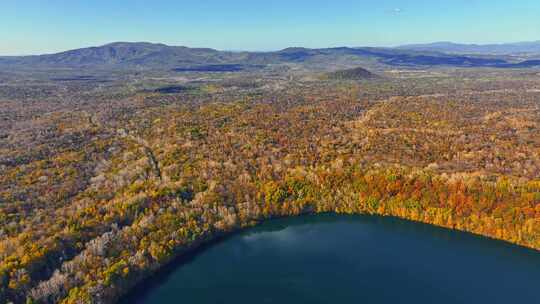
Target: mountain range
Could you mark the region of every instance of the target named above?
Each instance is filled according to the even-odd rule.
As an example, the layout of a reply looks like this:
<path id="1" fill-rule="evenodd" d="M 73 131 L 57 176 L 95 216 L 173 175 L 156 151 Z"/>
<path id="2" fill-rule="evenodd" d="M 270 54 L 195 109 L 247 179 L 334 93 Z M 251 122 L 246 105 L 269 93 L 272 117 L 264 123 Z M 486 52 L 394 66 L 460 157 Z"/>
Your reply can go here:
<path id="1" fill-rule="evenodd" d="M 0 57 L 0 66 L 6 69 L 29 68 L 88 68 L 111 69 L 145 69 L 168 70 L 180 72 L 193 71 L 224 72 L 229 71 L 233 72 L 249 69 L 261 69 L 271 65 L 294 64 L 307 66 L 326 65 L 330 66 L 336 62 L 345 63 L 363 61 L 392 66 L 418 66 L 422 67 L 437 66 L 515 68 L 520 68 L 540 66 L 540 60 L 534 60 L 516 61 L 507 56 L 493 56 L 448 54 L 438 50 L 424 49 L 420 46 L 407 46 L 396 48 L 383 48 L 361 47 L 357 48 L 345 47 L 313 49 L 295 47 L 272 52 L 243 52 L 223 51 L 207 48 L 192 48 L 142 42 L 117 42 L 97 47 L 84 48 L 53 54 L 30 56 Z"/>
<path id="2" fill-rule="evenodd" d="M 540 54 L 540 41 L 535 41 L 533 42 L 523 42 L 499 44 L 486 44 L 482 45 L 476 44 L 462 44 L 450 42 L 438 42 L 426 44 L 414 44 L 401 46 L 397 49 L 421 51 L 426 51 L 461 54 L 482 54 L 486 55 L 490 54 L 495 55 L 527 54 Z"/>

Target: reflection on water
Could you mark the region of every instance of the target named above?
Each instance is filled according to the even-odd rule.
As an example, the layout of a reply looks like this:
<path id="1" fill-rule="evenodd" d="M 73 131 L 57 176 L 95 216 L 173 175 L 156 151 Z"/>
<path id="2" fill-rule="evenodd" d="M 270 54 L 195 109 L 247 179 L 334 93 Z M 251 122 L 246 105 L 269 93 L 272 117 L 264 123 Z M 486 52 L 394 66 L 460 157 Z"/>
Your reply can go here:
<path id="1" fill-rule="evenodd" d="M 540 277 L 540 253 L 531 250 L 467 234 L 395 219 L 378 217 L 322 215 L 272 221 L 212 245 L 191 258 L 184 259 L 151 280 L 136 293 L 125 299 L 125 303 L 333 303 L 540 303 L 540 293 L 536 292 Z"/>

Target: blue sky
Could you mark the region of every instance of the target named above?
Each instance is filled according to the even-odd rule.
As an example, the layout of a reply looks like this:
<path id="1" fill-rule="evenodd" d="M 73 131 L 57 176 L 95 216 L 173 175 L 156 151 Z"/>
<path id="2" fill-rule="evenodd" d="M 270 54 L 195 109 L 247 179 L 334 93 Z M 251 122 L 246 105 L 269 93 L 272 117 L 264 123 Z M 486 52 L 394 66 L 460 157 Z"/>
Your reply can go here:
<path id="1" fill-rule="evenodd" d="M 484 43 L 540 40 L 540 0 L 380 0 L 376 1 L 354 0 L 333 1 L 311 0 L 176 0 L 18 0 L 0 0 L 0 55 L 35 54 L 53 52 L 82 47 L 100 45 L 115 41 L 138 41 L 161 42 L 168 44 L 234 50 L 273 50 L 293 46 L 318 47 L 347 46 L 389 46 L 402 44 L 447 41 Z"/>

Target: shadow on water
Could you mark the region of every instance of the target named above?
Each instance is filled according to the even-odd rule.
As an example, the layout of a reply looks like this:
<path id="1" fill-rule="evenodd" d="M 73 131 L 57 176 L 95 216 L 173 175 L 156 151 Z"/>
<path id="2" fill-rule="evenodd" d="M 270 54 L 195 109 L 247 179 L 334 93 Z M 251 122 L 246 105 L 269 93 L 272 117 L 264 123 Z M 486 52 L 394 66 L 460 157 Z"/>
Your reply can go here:
<path id="1" fill-rule="evenodd" d="M 222 64 L 218 65 L 205 65 L 190 67 L 175 68 L 173 71 L 178 72 L 238 72 L 244 70 L 244 66 L 239 64 Z"/>
<path id="2" fill-rule="evenodd" d="M 257 65 L 235 64 L 213 64 L 211 65 L 202 65 L 187 67 L 180 67 L 172 69 L 172 71 L 181 73 L 182 72 L 213 72 L 217 73 L 232 72 L 239 72 L 249 70 L 257 70 L 262 69 L 266 66 L 262 65 Z"/>
<path id="3" fill-rule="evenodd" d="M 169 86 L 158 88 L 153 91 L 156 93 L 167 94 L 171 94 L 182 93 L 187 91 L 192 90 L 192 88 L 183 86 L 175 85 L 177 86 Z"/>
<path id="4" fill-rule="evenodd" d="M 255 226 L 247 229 L 233 232 L 226 235 L 220 236 L 201 245 L 181 255 L 141 282 L 134 288 L 132 292 L 123 297 L 119 303 L 124 304 L 134 303 L 136 299 L 143 297 L 150 293 L 153 288 L 159 286 L 168 280 L 168 279 L 179 267 L 193 262 L 195 258 L 204 252 L 239 235 L 249 235 L 267 232 L 274 232 L 283 230 L 289 227 L 292 227 L 305 225 L 305 221 L 299 221 L 304 218 L 309 218 L 310 223 L 334 223 L 341 220 L 333 215 L 319 215 L 317 216 L 303 216 L 297 217 L 298 221 L 291 221 L 291 218 L 282 218 L 269 220 L 262 225 Z M 350 216 L 344 216 L 346 219 Z"/>
<path id="5" fill-rule="evenodd" d="M 220 236 L 212 240 L 202 244 L 196 248 L 192 249 L 176 258 L 153 274 L 152 274 L 136 285 L 131 292 L 120 299 L 119 304 L 126 304 L 135 303 L 137 299 L 146 297 L 155 288 L 166 282 L 169 278 L 179 268 L 194 261 L 197 256 L 221 243 L 226 241 L 242 233 L 240 232 L 234 232 L 224 236 Z"/>
<path id="6" fill-rule="evenodd" d="M 200 264 L 208 263 L 208 259 L 222 259 L 218 263 L 230 261 L 214 251 L 220 251 L 225 256 L 233 250 L 239 252 L 238 261 L 242 264 L 224 265 L 225 270 L 219 269 L 228 275 L 232 282 L 227 284 L 248 284 L 242 280 L 242 273 L 250 275 L 249 269 L 261 263 L 268 263 L 265 276 L 253 279 L 263 281 L 283 262 L 284 268 L 291 267 L 290 261 L 275 262 L 271 255 L 262 256 L 268 258 L 254 261 L 247 253 L 256 248 L 265 254 L 269 250 L 276 250 L 275 246 L 295 252 L 291 259 L 306 264 L 298 266 L 306 273 L 311 272 L 315 264 L 320 269 L 312 274 L 322 281 L 334 279 L 323 277 L 349 271 L 347 267 L 357 267 L 353 264 L 348 265 L 340 264 L 339 259 L 323 264 L 317 264 L 317 257 L 310 257 L 311 252 L 324 251 L 331 248 L 331 254 L 341 254 L 346 259 L 360 251 L 359 262 L 364 258 L 373 259 L 362 273 L 374 280 L 372 288 L 379 288 L 380 282 L 387 281 L 380 276 L 394 275 L 403 276 L 403 267 L 410 267 L 407 263 L 420 268 L 424 276 L 434 275 L 439 276 L 446 271 L 455 273 L 448 274 L 450 282 L 455 285 L 460 274 L 449 265 L 441 264 L 440 267 L 430 268 L 440 263 L 461 264 L 473 264 L 488 260 L 471 273 L 474 280 L 487 276 L 485 284 L 491 284 L 489 276 L 505 274 L 505 270 L 530 268 L 531 263 L 540 263 L 538 252 L 502 241 L 490 239 L 468 233 L 450 230 L 426 224 L 412 222 L 392 217 L 322 214 L 269 220 L 257 226 L 218 238 L 182 255 L 137 285 L 133 292 L 124 297 L 119 303 L 154 303 L 154 294 L 159 287 L 171 283 L 177 273 L 189 268 L 189 273 L 195 274 Z M 290 292 L 303 293 L 302 289 L 292 291 L 287 287 L 281 289 L 281 300 L 289 294 L 302 303 L 325 303 L 315 299 L 305 300 Z M 419 291 L 423 288 L 434 288 L 429 281 L 413 276 L 406 280 L 417 283 Z M 443 294 L 448 297 L 446 303 L 463 303 L 457 300 L 452 301 L 453 294 L 448 294 L 435 288 L 430 296 L 439 297 Z M 388 279 L 389 287 L 405 293 L 398 279 Z M 208 286 L 204 287 L 205 293 L 226 293 L 226 290 Z M 344 286 L 337 284 L 335 288 L 344 288 L 345 294 L 352 289 L 345 280 Z M 540 278 L 540 273 L 532 271 L 526 275 L 531 279 Z M 490 269 L 502 260 L 507 264 L 496 270 Z M 212 265 L 203 266 L 201 275 L 207 274 L 208 268 L 212 269 Z M 278 280 L 284 270 L 276 270 L 276 277 L 269 278 Z M 387 294 L 387 300 L 378 303 L 389 303 L 396 299 Z M 418 256 L 426 259 L 426 264 L 431 266 L 422 266 Z M 335 282 L 318 283 L 322 289 Z M 281 238 L 291 234 L 295 237 L 290 240 Z M 178 295 L 179 300 L 186 295 L 189 303 L 189 296 L 183 293 Z M 365 233 L 362 239 L 357 237 L 357 233 Z M 451 288 L 459 290 L 461 282 Z M 250 247 L 246 247 L 246 240 L 254 240 L 249 243 Z M 512 273 L 510 279 L 521 276 Z M 404 260 L 396 263 L 395 256 Z M 465 292 L 464 298 L 474 296 Z M 351 298 L 343 298 L 348 304 Z M 245 269 L 234 269 L 243 265 Z M 455 253 L 459 258 L 452 260 Z M 194 278 L 197 284 L 201 278 Z M 341 249 L 345 246 L 352 249 Z M 448 279 L 437 279 L 444 282 Z M 484 284 L 477 283 L 483 288 Z"/>

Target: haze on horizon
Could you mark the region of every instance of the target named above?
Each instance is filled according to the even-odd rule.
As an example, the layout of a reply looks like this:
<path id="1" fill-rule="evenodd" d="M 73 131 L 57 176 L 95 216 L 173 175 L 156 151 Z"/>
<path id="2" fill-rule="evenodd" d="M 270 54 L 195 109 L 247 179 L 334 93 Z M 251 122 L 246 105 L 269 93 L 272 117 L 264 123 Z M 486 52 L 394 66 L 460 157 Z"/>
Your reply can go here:
<path id="1" fill-rule="evenodd" d="M 510 1 L 494 0 L 465 0 L 441 1 L 415 0 L 389 0 L 375 2 L 346 0 L 342 1 L 303 0 L 295 1 L 276 0 L 271 3 L 261 3 L 244 0 L 228 1 L 209 0 L 204 2 L 163 0 L 150 2 L 139 0 L 132 1 L 122 0 L 115 1 L 97 0 L 89 2 L 60 0 L 45 1 L 33 0 L 20 1 L 6 0 L 0 5 L 0 18 L 3 29 L 0 33 L 0 55 L 21 55 L 51 53 L 84 47 L 101 45 L 117 41 L 143 41 L 195 47 L 209 47 L 224 50 L 275 50 L 293 46 L 311 47 L 358 46 L 393 46 L 412 43 L 427 43 L 437 41 L 449 41 L 467 43 L 498 43 L 540 40 L 540 2 L 533 0 Z"/>

